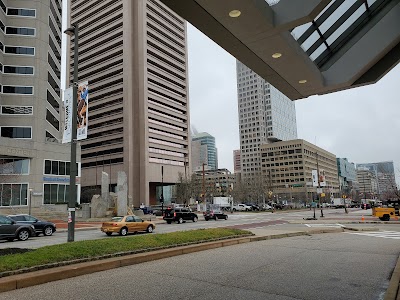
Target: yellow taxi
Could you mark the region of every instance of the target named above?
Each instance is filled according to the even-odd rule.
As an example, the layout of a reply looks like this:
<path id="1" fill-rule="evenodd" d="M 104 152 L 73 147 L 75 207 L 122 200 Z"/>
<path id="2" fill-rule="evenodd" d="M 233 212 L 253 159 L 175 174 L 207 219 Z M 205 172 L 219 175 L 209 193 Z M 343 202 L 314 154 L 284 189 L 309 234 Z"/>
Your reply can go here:
<path id="1" fill-rule="evenodd" d="M 145 221 L 138 217 L 133 215 L 129 215 L 121 217 L 113 217 L 110 222 L 103 222 L 102 224 L 101 231 L 105 233 L 110 237 L 113 233 L 117 233 L 122 236 L 126 236 L 129 233 L 134 233 L 142 231 L 145 231 L 149 233 L 153 232 L 155 228 L 155 224 L 153 222 Z"/>

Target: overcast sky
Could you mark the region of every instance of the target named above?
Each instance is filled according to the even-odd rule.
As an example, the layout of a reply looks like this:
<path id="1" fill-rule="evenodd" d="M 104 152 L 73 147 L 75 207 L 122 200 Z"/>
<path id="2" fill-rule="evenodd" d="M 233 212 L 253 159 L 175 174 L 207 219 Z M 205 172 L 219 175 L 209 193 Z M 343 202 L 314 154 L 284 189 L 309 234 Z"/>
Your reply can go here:
<path id="1" fill-rule="evenodd" d="M 394 161 L 397 182 L 400 178 L 400 142 L 399 138 L 400 128 L 400 65 L 398 65 L 376 84 L 321 96 L 315 96 L 296 101 L 296 110 L 298 137 L 314 144 L 334 154 L 338 157 L 347 158 L 350 162 L 361 163 L 387 161 Z M 219 168 L 227 168 L 233 172 L 233 149 L 239 149 L 239 138 L 236 83 L 236 59 L 192 26 L 188 24 L 189 81 L 190 91 L 190 106 L 191 124 L 200 132 L 207 132 L 215 137 L 218 150 Z"/>

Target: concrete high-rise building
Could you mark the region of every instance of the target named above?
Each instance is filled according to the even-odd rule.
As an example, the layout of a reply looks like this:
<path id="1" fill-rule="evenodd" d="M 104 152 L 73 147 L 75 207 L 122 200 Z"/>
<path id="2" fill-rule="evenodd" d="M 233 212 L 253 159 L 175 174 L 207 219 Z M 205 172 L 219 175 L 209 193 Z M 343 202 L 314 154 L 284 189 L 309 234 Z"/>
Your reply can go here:
<path id="1" fill-rule="evenodd" d="M 241 155 L 240 150 L 233 150 L 233 156 L 234 168 L 234 172 L 235 174 L 241 172 Z"/>
<path id="2" fill-rule="evenodd" d="M 318 192 L 318 185 L 325 196 L 320 198 L 325 202 L 330 201 L 330 197 L 339 196 L 339 185 L 337 164 L 335 155 L 304 140 L 296 139 L 297 140 L 284 141 L 261 145 L 262 167 L 262 177 L 264 181 L 264 185 L 271 193 L 271 197 L 278 197 L 273 200 L 292 198 L 296 201 L 301 201 L 315 199 Z M 314 170 L 318 172 L 322 181 L 318 180 L 318 184 L 314 184 L 312 173 Z"/>
<path id="3" fill-rule="evenodd" d="M 200 140 L 194 141 L 192 139 L 191 146 L 191 162 L 192 170 L 195 171 L 202 170 L 203 164 L 205 165 L 205 169 L 209 169 L 208 164 L 208 153 L 207 149 L 208 149 L 207 145 L 203 144 L 202 144 Z"/>
<path id="4" fill-rule="evenodd" d="M 356 186 L 355 183 L 357 179 L 356 170 L 355 164 L 348 161 L 347 158 L 337 158 L 338 174 L 340 186 L 340 190 L 347 196 L 351 195 L 353 191 L 353 188 Z"/>
<path id="5" fill-rule="evenodd" d="M 359 190 L 361 198 L 366 199 L 375 199 L 378 195 L 378 180 L 375 172 L 372 170 L 366 167 L 357 167 L 357 180 L 359 184 Z"/>
<path id="6" fill-rule="evenodd" d="M 79 81 L 89 80 L 90 87 L 88 139 L 82 142 L 82 186 L 87 187 L 99 186 L 102 171 L 110 173 L 111 185 L 115 186 L 117 182 L 117 171 L 124 171 L 128 179 L 128 203 L 138 207 L 140 203 L 157 204 L 160 198 L 162 184 L 164 188 L 164 199 L 169 202 L 167 189 L 177 182 L 179 172 L 184 173 L 188 165 L 190 144 L 189 135 L 189 104 L 188 100 L 186 22 L 158 0 L 78 0 L 71 3 L 70 12 L 71 23 L 79 23 Z M 73 60 L 71 59 L 70 78 L 73 72 Z"/>
<path id="7" fill-rule="evenodd" d="M 60 94 L 61 29 L 62 7 L 62 0 L 48 0 L 26 1 L 0 0 L 0 113 L 0 208 L 5 214 L 8 207 L 28 213 L 28 206 L 35 211 L 48 205 L 68 202 L 68 194 L 70 162 L 70 145 L 60 144 L 62 126 L 60 122 L 61 105 Z M 80 172 L 78 170 L 78 194 Z"/>
<path id="8" fill-rule="evenodd" d="M 191 145 L 193 150 L 195 146 L 199 150 L 194 150 L 196 153 L 192 154 L 193 160 L 192 164 L 193 170 L 198 170 L 202 169 L 202 165 L 203 163 L 207 165 L 205 168 L 209 170 L 214 170 L 218 169 L 218 162 L 217 149 L 215 145 L 215 137 L 207 133 L 203 132 L 192 136 L 192 142 L 196 146 Z M 195 154 L 199 151 L 199 155 Z"/>
<path id="9" fill-rule="evenodd" d="M 239 122 L 242 178 L 250 177 L 259 174 L 261 170 L 260 161 L 260 145 L 269 143 L 273 141 L 286 140 L 292 140 L 297 138 L 297 130 L 295 104 L 288 98 L 267 82 L 261 77 L 239 61 L 237 61 L 236 69 L 237 75 L 237 84 L 238 104 Z"/>
<path id="10" fill-rule="evenodd" d="M 386 162 L 369 163 L 365 163 L 357 164 L 357 168 L 363 169 L 367 169 L 374 173 L 378 183 L 378 193 L 383 196 L 388 192 L 392 192 L 397 189 L 395 177 L 394 166 L 393 161 L 384 161 Z"/>

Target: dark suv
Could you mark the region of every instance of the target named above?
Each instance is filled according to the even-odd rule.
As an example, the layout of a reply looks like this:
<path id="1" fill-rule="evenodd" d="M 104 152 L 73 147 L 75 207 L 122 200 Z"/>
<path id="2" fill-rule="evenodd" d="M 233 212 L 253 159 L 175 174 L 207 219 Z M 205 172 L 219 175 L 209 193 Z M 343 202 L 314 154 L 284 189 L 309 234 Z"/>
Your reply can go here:
<path id="1" fill-rule="evenodd" d="M 222 219 L 226 220 L 228 219 L 228 215 L 223 212 L 219 210 L 208 210 L 204 212 L 203 211 L 203 215 L 206 221 L 211 220 L 209 219 L 214 219 L 216 221 L 218 219 Z"/>
<path id="2" fill-rule="evenodd" d="M 189 209 L 191 208 L 181 207 L 172 208 L 174 207 L 168 207 L 165 211 L 163 218 L 170 225 L 173 221 L 178 223 L 179 224 L 183 223 L 185 221 L 190 220 L 194 222 L 198 222 L 198 217 L 196 213 L 194 213 Z"/>
<path id="3" fill-rule="evenodd" d="M 35 231 L 33 225 L 25 224 L 19 224 L 17 223 L 13 220 L 5 216 L 1 215 L 0 216 L 0 239 L 5 239 L 9 241 L 14 241 L 12 240 L 17 239 L 23 241 L 27 240 L 30 236 L 35 236 Z"/>
<path id="4" fill-rule="evenodd" d="M 54 223 L 42 220 L 40 220 L 30 215 L 24 214 L 18 214 L 16 215 L 10 215 L 6 216 L 16 221 L 19 224 L 28 224 L 33 225 L 35 229 L 36 235 L 42 234 L 45 236 L 51 236 L 56 230 L 56 226 Z"/>

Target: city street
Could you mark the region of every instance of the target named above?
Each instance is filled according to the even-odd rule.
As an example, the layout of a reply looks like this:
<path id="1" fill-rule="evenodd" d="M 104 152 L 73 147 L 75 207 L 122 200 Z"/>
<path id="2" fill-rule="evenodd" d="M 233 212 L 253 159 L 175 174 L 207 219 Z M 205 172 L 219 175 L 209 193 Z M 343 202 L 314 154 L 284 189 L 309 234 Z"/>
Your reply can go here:
<path id="1" fill-rule="evenodd" d="M 279 211 L 275 213 L 267 212 L 262 212 L 258 213 L 248 212 L 236 213 L 232 214 L 228 213 L 228 220 L 206 221 L 199 212 L 199 221 L 195 223 L 191 222 L 187 222 L 183 224 L 167 224 L 158 217 L 156 224 L 156 228 L 155 233 L 164 233 L 185 230 L 190 230 L 203 228 L 224 227 L 231 227 L 250 230 L 256 230 L 261 228 L 278 229 L 291 229 L 302 230 L 306 228 L 312 228 L 341 227 L 350 222 L 360 222 L 363 215 L 366 221 L 377 221 L 377 218 L 371 217 L 371 210 L 350 209 L 349 214 L 345 214 L 344 209 L 324 209 L 324 218 L 320 217 L 321 213 L 320 210 L 316 210 L 316 216 L 319 220 L 303 220 L 313 216 L 313 210 L 289 211 L 283 212 Z M 16 240 L 11 243 L 7 241 L 0 241 L 0 249 L 12 247 L 21 248 L 37 248 L 49 245 L 64 243 L 67 241 L 67 232 L 64 230 L 60 230 L 50 237 L 34 237 L 22 242 Z M 108 237 L 100 231 L 100 223 L 94 223 L 92 229 L 78 230 L 75 231 L 75 241 L 105 238 L 113 238 L 118 235 Z M 391 230 L 400 231 L 399 223 L 391 225 L 389 221 L 389 224 L 352 224 L 352 226 L 370 227 L 376 227 L 377 230 Z"/>
<path id="2" fill-rule="evenodd" d="M 197 299 L 275 299 L 279 300 L 300 299 L 331 300 L 346 299 L 382 299 L 387 288 L 390 276 L 398 257 L 400 246 L 400 239 L 380 238 L 365 232 L 366 235 L 347 233 L 334 233 L 269 240 L 231 246 L 168 258 L 54 282 L 0 294 L 0 299 L 10 299 L 29 300 L 33 299 L 50 300 L 56 296 L 58 300 L 77 299 L 91 300 L 106 299 L 160 299 L 164 298 Z"/>

